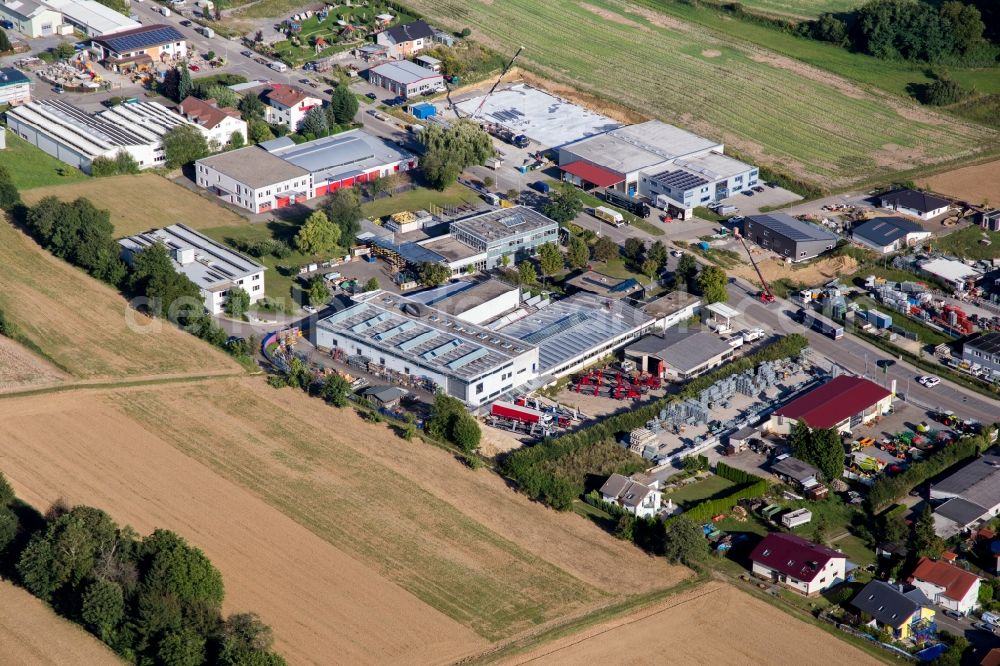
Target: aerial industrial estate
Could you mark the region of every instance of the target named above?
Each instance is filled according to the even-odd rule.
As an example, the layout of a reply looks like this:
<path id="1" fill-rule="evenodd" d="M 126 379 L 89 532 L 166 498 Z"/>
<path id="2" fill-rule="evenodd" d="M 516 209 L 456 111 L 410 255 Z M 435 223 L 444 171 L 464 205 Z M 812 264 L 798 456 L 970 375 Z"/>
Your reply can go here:
<path id="1" fill-rule="evenodd" d="M 1000 117 L 1000 19 L 989 3 L 851 2 L 700 4 L 470 2 L 228 3 L 172 1 L 10 0 L 0 4 L 0 418 L 4 422 L 0 471 L 0 663 L 200 664 L 541 662 L 548 663 L 878 663 L 1000 664 Z"/>

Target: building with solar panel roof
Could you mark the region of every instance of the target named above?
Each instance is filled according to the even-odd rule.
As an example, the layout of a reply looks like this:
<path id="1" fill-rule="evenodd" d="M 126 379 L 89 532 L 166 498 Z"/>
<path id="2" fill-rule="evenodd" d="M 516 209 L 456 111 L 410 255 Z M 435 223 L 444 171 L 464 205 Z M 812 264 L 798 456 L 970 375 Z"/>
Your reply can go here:
<path id="1" fill-rule="evenodd" d="M 100 60 L 111 66 L 138 65 L 169 61 L 184 58 L 187 54 L 186 38 L 174 26 L 153 23 L 95 38 L 92 42 L 93 47 L 97 49 Z"/>
<path id="2" fill-rule="evenodd" d="M 160 229 L 156 229 L 120 239 L 122 258 L 130 264 L 138 253 L 157 243 L 165 245 L 170 254 L 175 270 L 187 276 L 199 289 L 203 297 L 206 310 L 213 314 L 222 314 L 228 290 L 238 286 L 246 290 L 252 304 L 264 297 L 264 275 L 265 267 L 182 224 L 176 224 Z"/>
<path id="3" fill-rule="evenodd" d="M 459 242 L 486 255 L 481 264 L 476 267 L 482 270 L 489 270 L 501 265 L 502 257 L 507 256 L 515 261 L 534 254 L 537 247 L 545 243 L 558 241 L 558 223 L 533 209 L 522 206 L 502 208 L 452 222 L 450 228 L 450 235 Z"/>
<path id="4" fill-rule="evenodd" d="M 839 240 L 836 235 L 816 225 L 796 219 L 785 213 L 776 212 L 746 217 L 744 221 L 744 237 L 762 248 L 771 250 L 792 262 L 804 261 L 834 248 Z"/>

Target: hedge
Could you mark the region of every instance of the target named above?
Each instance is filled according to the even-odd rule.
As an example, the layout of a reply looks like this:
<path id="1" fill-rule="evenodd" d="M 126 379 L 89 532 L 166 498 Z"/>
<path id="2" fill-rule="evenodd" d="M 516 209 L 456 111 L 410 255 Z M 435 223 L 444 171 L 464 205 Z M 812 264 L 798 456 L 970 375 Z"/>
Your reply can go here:
<path id="1" fill-rule="evenodd" d="M 694 521 L 701 521 L 728 511 L 742 499 L 760 497 L 767 493 L 769 486 L 766 480 L 761 479 L 756 482 L 739 488 L 733 492 L 721 498 L 705 500 L 701 502 L 679 515 Z"/>
<path id="2" fill-rule="evenodd" d="M 743 485 L 755 483 L 765 480 L 763 478 L 743 470 L 732 467 L 721 461 L 716 466 L 715 474 L 721 477 L 739 485 Z"/>

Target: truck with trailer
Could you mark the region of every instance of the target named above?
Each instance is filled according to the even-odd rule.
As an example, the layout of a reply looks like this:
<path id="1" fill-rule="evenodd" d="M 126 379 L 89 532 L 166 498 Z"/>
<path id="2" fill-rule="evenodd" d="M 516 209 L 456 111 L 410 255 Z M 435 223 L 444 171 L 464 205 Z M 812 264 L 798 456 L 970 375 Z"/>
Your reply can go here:
<path id="1" fill-rule="evenodd" d="M 525 405 L 520 405 L 511 402 L 498 400 L 492 403 L 490 410 L 490 420 L 498 425 L 504 425 L 513 430 L 521 428 L 533 433 L 548 433 L 553 425 L 553 416 Z"/>
<path id="2" fill-rule="evenodd" d="M 641 218 L 647 218 L 650 214 L 651 210 L 648 204 L 636 198 L 628 196 L 617 191 L 605 189 L 600 195 L 603 200 L 611 205 L 621 208 L 634 215 Z"/>
<path id="3" fill-rule="evenodd" d="M 803 309 L 799 309 L 797 317 L 802 324 L 825 335 L 835 340 L 842 338 L 844 334 L 844 330 L 842 325 L 836 323 L 820 314 Z"/>
<path id="4" fill-rule="evenodd" d="M 624 218 L 622 214 L 610 208 L 602 206 L 598 206 L 594 208 L 594 216 L 603 221 L 616 227 L 620 227 L 624 225 Z"/>

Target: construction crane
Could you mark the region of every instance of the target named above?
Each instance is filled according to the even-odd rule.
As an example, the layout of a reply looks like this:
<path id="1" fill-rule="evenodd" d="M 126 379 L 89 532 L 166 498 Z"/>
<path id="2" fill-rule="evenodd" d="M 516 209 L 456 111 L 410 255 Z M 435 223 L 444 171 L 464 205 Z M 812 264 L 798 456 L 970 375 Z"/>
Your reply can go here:
<path id="1" fill-rule="evenodd" d="M 483 98 L 478 106 L 470 116 L 470 119 L 475 119 L 480 113 L 489 97 L 493 94 L 503 78 L 512 67 L 515 61 L 524 49 L 522 45 L 516 52 L 504 68 L 499 76 L 491 88 Z"/>
<path id="2" fill-rule="evenodd" d="M 762 273 L 754 259 L 750 250 L 743 237 L 736 228 L 733 233 L 740 241 L 747 253 L 752 265 L 758 276 L 762 285 L 762 290 L 757 296 L 762 303 L 773 303 L 776 299 Z"/>

